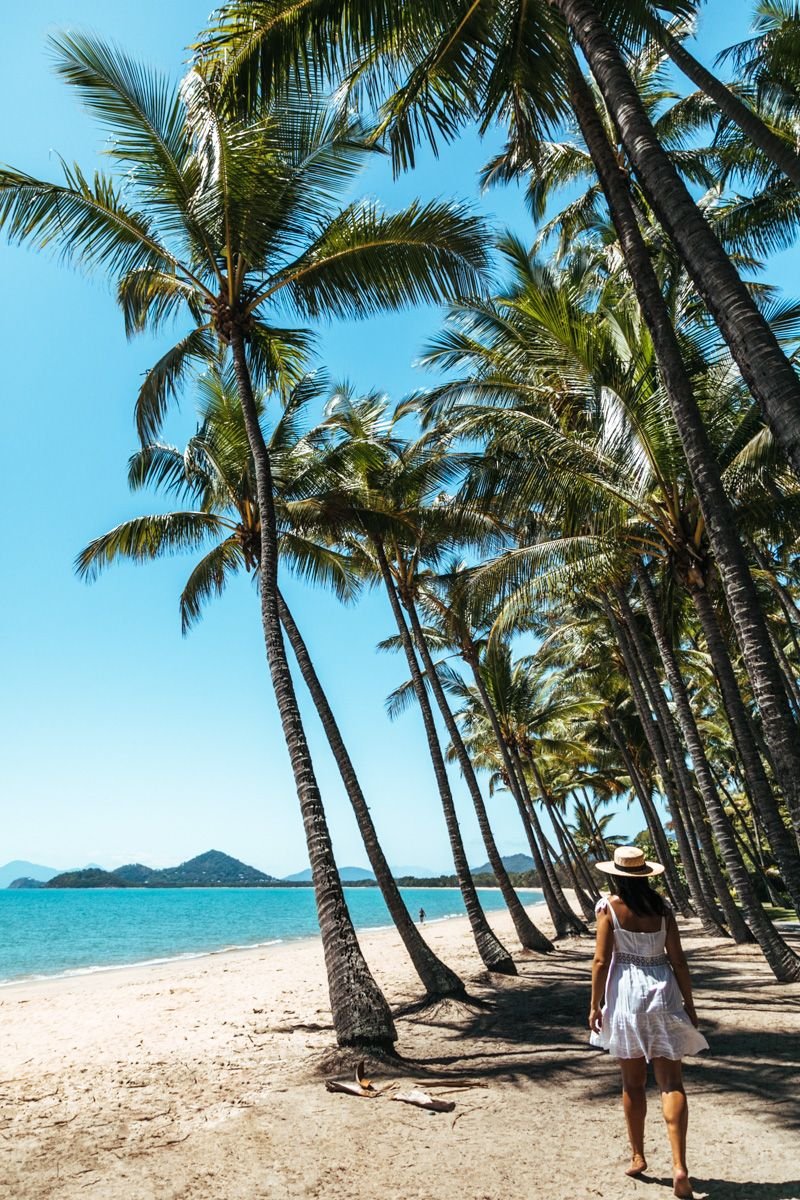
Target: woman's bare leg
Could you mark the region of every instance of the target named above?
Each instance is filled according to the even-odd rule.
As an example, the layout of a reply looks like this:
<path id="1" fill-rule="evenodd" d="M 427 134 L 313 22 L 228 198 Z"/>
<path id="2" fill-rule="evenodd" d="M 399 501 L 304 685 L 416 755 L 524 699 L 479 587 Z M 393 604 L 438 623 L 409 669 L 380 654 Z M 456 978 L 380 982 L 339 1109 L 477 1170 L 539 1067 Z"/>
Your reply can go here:
<path id="1" fill-rule="evenodd" d="M 646 1111 L 646 1094 L 647 1064 L 644 1057 L 633 1059 L 619 1059 L 622 1075 L 622 1098 L 631 1149 L 631 1165 L 625 1173 L 632 1176 L 640 1174 L 646 1169 L 647 1165 L 644 1154 L 644 1134 Z"/>
<path id="2" fill-rule="evenodd" d="M 663 1114 L 667 1127 L 673 1159 L 674 1194 L 679 1197 L 687 1198 L 692 1196 L 692 1188 L 686 1160 L 686 1145 L 688 1122 L 688 1105 L 683 1083 L 681 1061 L 662 1058 L 654 1058 L 653 1063 L 656 1080 L 661 1092 Z"/>

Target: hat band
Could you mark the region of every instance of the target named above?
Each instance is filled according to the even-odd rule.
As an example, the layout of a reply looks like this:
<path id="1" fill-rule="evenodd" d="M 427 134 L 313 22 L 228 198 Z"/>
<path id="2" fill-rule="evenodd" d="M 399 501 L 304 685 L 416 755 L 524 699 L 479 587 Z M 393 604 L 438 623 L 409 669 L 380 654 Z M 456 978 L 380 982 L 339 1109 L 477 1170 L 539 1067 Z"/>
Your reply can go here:
<path id="1" fill-rule="evenodd" d="M 615 862 L 614 865 L 617 870 L 625 873 L 634 874 L 649 872 L 650 868 L 646 862 L 641 865 L 634 867 L 623 866 Z"/>

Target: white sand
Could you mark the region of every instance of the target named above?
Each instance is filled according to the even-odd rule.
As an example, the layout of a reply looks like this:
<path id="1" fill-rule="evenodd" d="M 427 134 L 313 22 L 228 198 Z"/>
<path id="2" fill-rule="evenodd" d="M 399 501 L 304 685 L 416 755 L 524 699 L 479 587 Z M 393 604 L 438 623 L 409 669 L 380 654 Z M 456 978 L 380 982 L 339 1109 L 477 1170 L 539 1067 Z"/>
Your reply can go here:
<path id="1" fill-rule="evenodd" d="M 373 1069 L 378 1083 L 419 1079 L 426 1072 L 472 1079 L 484 1085 L 454 1094 L 453 1114 L 432 1114 L 381 1098 L 364 1100 L 326 1093 L 322 1078 L 350 1068 L 334 1051 L 320 943 L 312 941 L 0 988 L 0 1196 L 21 1200 L 94 1196 L 104 1200 L 254 1200 L 269 1197 L 413 1200 L 572 1200 L 670 1196 L 669 1155 L 655 1092 L 652 1096 L 648 1139 L 649 1183 L 622 1176 L 627 1150 L 614 1061 L 587 1047 L 585 1023 L 591 943 L 573 940 L 546 958 L 520 954 L 518 978 L 487 978 L 473 949 L 465 919 L 426 925 L 426 937 L 490 1007 L 478 1010 L 452 1004 L 398 1019 L 400 1064 Z M 690 1062 L 687 1071 L 691 1106 L 690 1159 L 698 1194 L 721 1200 L 800 1200 L 800 985 L 776 986 L 756 951 L 697 936 L 691 924 L 686 930 L 701 1019 L 713 1054 Z M 361 935 L 370 964 L 394 1007 L 419 999 L 420 987 L 394 931 L 378 931 Z M 494 913 L 490 920 L 510 948 L 515 946 L 509 918 Z"/>

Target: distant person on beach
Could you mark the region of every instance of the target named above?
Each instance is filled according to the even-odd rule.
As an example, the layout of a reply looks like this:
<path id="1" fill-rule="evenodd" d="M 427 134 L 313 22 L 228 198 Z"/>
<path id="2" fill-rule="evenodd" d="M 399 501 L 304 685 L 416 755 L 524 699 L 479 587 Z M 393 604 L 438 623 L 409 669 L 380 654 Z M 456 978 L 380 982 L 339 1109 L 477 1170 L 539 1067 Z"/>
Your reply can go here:
<path id="1" fill-rule="evenodd" d="M 674 1194 L 679 1197 L 693 1196 L 686 1159 L 688 1110 L 682 1075 L 682 1058 L 708 1048 L 706 1040 L 698 1031 L 690 978 L 675 919 L 668 902 L 650 886 L 648 879 L 663 872 L 661 864 L 647 861 L 637 846 L 617 848 L 613 861 L 594 864 L 601 871 L 613 877 L 615 892 L 597 902 L 597 938 L 592 973 L 592 991 L 589 1018 L 591 1044 L 606 1050 L 621 1062 L 623 1105 L 631 1148 L 631 1163 L 625 1174 L 640 1177 L 647 1168 L 644 1150 L 647 1064 L 652 1061 L 672 1151 Z"/>
<path id="2" fill-rule="evenodd" d="M 426 914 L 424 908 L 421 907 L 419 910 L 419 923 L 422 924 L 424 923 Z"/>

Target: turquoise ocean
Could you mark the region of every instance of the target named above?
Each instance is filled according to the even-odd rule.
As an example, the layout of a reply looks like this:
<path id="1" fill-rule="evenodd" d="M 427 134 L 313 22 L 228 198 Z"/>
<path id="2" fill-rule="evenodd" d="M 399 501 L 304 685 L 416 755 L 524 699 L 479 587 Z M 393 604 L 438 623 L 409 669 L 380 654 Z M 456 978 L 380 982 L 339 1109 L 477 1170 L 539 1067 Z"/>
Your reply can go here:
<path id="1" fill-rule="evenodd" d="M 319 935 L 312 888 L 243 889 L 231 888 L 46 890 L 0 890 L 0 985 L 26 979 L 86 973 L 136 964 L 199 956 L 230 949 L 272 944 Z M 423 907 L 428 922 L 465 915 L 461 894 L 457 889 L 411 888 L 401 890 L 414 918 Z M 378 888 L 346 888 L 347 901 L 355 926 L 360 929 L 386 927 L 392 923 Z M 481 889 L 479 894 L 486 912 L 504 908 L 499 891 Z M 540 903 L 543 893 L 529 889 L 518 894 L 524 904 Z"/>

